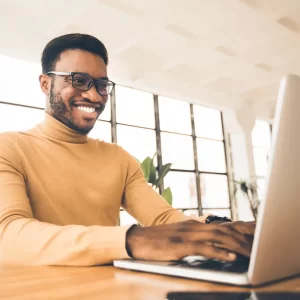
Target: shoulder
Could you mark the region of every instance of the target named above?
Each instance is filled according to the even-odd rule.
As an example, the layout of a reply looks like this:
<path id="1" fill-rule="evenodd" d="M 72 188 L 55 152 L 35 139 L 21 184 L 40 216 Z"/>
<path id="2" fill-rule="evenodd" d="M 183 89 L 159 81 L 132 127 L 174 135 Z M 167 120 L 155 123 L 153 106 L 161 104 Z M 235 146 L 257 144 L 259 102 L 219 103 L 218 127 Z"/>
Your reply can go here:
<path id="1" fill-rule="evenodd" d="M 20 151 L 18 143 L 19 132 L 6 132 L 4 133 L 0 133 L 0 158 L 13 162 L 19 162 L 20 158 Z"/>
<path id="2" fill-rule="evenodd" d="M 3 133 L 0 133 L 0 149 L 2 149 L 6 147 L 15 147 L 17 143 L 18 135 L 20 133 L 16 132 L 7 132 Z"/>

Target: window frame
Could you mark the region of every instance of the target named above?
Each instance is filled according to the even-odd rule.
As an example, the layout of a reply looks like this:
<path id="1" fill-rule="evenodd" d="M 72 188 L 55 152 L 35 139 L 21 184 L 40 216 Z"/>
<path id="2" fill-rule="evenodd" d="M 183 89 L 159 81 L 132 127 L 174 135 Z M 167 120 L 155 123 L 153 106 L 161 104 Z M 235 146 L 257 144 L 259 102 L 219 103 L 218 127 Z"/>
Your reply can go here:
<path id="1" fill-rule="evenodd" d="M 222 140 L 217 140 L 218 141 L 223 143 L 225 159 L 226 172 L 216 172 L 200 171 L 198 167 L 198 158 L 197 139 L 202 137 L 196 136 L 196 132 L 194 116 L 194 106 L 199 104 L 195 104 L 189 103 L 190 107 L 190 119 L 192 130 L 191 135 L 182 133 L 175 132 L 171 131 L 161 130 L 160 125 L 159 102 L 159 95 L 153 94 L 154 105 L 155 123 L 156 140 L 157 150 L 157 170 L 160 175 L 163 164 L 162 159 L 162 151 L 161 132 L 177 134 L 183 136 L 191 136 L 193 141 L 194 162 L 195 168 L 194 170 L 177 169 L 171 168 L 169 172 L 183 172 L 194 173 L 196 177 L 196 185 L 198 207 L 194 208 L 186 207 L 175 208 L 180 211 L 197 210 L 200 217 L 203 210 L 228 210 L 231 217 L 235 216 L 234 215 L 232 201 L 230 180 L 231 176 L 228 166 L 229 164 L 229 159 L 227 151 L 227 142 L 225 136 L 224 122 L 223 118 L 223 114 L 220 110 L 221 123 L 223 136 Z M 227 179 L 229 202 L 229 208 L 217 207 L 207 207 L 203 208 L 201 200 L 200 177 L 201 173 L 203 174 L 225 175 Z M 112 130 L 115 131 L 115 138 L 111 140 L 116 143 L 117 143 L 116 125 L 123 125 L 152 130 L 152 129 L 141 126 L 132 125 L 128 124 L 118 123 L 116 119 L 116 95 L 117 94 L 113 93 L 111 98 L 112 102 L 112 120 L 114 121 L 114 125 L 112 125 Z M 159 191 L 161 194 L 164 189 L 164 180 L 159 187 Z M 217 139 L 203 138 L 204 139 L 216 141 Z"/>

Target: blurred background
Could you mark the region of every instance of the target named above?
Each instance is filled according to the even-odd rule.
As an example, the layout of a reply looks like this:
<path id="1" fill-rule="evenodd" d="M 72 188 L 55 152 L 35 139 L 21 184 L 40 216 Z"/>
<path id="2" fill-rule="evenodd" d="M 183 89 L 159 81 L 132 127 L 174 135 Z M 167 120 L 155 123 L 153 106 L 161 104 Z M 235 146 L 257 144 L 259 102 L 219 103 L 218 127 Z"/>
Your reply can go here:
<path id="1" fill-rule="evenodd" d="M 110 61 L 108 69 L 109 78 L 118 84 L 104 112 L 90 134 L 91 137 L 119 144 L 141 161 L 158 153 L 153 162 L 159 174 L 164 164 L 171 163 L 171 169 L 164 178 L 159 191 L 169 187 L 172 192 L 172 206 L 189 215 L 212 213 L 243 220 L 252 220 L 256 217 L 253 211 L 263 199 L 272 133 L 272 125 L 280 79 L 287 73 L 300 74 L 300 35 L 300 0 L 188 0 L 184 1 L 166 0 L 131 0 L 41 1 L 0 0 L 0 40 L 0 84 L 0 132 L 28 129 L 43 121 L 45 100 L 39 86 L 38 77 L 41 72 L 40 59 L 43 48 L 52 38 L 67 33 L 87 33 L 99 38 L 107 47 Z M 127 225 L 136 221 L 124 211 L 120 211 L 121 225 Z M 254 188 L 254 194 L 249 193 L 250 188 Z"/>

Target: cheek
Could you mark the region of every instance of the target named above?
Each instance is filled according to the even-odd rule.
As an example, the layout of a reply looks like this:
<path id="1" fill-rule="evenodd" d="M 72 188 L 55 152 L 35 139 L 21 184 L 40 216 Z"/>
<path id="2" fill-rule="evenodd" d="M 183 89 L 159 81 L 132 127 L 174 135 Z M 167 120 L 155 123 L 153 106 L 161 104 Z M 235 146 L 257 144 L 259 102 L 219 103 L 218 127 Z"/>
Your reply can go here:
<path id="1" fill-rule="evenodd" d="M 68 104 L 72 101 L 71 100 L 75 98 L 77 94 L 73 87 L 67 87 L 60 90 L 60 96 L 63 101 L 66 105 L 70 105 Z"/>

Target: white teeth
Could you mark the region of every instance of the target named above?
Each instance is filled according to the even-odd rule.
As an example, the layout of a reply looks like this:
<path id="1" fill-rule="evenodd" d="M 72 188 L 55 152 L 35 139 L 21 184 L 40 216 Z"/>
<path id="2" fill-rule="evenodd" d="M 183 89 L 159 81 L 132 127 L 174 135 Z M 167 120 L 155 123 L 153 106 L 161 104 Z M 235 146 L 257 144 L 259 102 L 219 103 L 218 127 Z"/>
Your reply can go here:
<path id="1" fill-rule="evenodd" d="M 90 107 L 78 106 L 77 109 L 79 109 L 81 111 L 88 112 L 86 113 L 91 113 L 95 112 L 95 108 Z"/>

